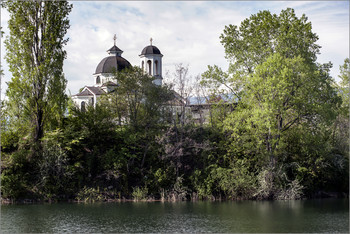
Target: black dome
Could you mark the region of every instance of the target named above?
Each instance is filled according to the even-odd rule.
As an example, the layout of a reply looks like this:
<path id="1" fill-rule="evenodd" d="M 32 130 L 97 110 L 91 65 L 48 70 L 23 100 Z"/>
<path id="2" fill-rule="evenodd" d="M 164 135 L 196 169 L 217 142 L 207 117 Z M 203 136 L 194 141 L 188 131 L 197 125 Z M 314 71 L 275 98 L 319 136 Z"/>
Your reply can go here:
<path id="1" fill-rule="evenodd" d="M 104 73 L 111 73 L 116 71 L 120 71 L 127 67 L 131 67 L 131 65 L 127 60 L 122 57 L 118 56 L 110 56 L 105 58 L 98 64 L 98 65 L 96 69 L 95 74 Z"/>
<path id="2" fill-rule="evenodd" d="M 151 45 L 150 45 L 146 47 L 142 50 L 141 55 L 152 54 L 161 54 L 160 50 L 155 46 Z"/>

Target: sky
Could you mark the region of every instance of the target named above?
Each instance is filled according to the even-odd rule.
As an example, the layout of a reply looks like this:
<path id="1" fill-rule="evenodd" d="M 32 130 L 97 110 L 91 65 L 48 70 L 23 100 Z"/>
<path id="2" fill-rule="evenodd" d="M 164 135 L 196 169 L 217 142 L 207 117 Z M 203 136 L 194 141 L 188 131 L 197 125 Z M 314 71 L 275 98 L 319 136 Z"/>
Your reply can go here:
<path id="1" fill-rule="evenodd" d="M 163 55 L 163 76 L 165 81 L 170 79 L 174 72 L 175 65 L 181 63 L 189 66 L 189 74 L 193 77 L 206 71 L 208 65 L 217 65 L 226 71 L 228 67 L 228 62 L 225 58 L 225 53 L 219 38 L 225 26 L 231 24 L 239 26 L 241 21 L 265 9 L 277 14 L 289 7 L 294 9 L 297 16 L 301 17 L 304 13 L 312 24 L 312 31 L 319 36 L 318 44 L 322 47 L 318 56 L 318 62 L 323 63 L 332 62 L 331 76 L 338 81 L 339 67 L 349 55 L 349 1 L 124 1 L 71 1 L 73 9 L 69 16 L 71 26 L 66 36 L 70 39 L 68 43 L 64 48 L 67 52 L 67 58 L 64 63 L 64 71 L 67 81 L 67 94 L 75 95 L 84 85 L 94 85 L 93 74 L 99 62 L 108 55 L 106 51 L 113 46 L 113 35 L 117 36 L 117 46 L 125 52 L 121 55 L 133 65 L 139 65 L 139 56 L 143 48 L 150 44 L 150 38 L 153 38 L 153 45 L 157 46 Z M 4 57 L 6 50 L 3 42 L 8 34 L 7 23 L 10 16 L 5 9 L 1 9 L 1 25 L 5 34 L 1 41 L 1 65 L 4 72 L 1 83 L 2 87 L 1 94 L 3 98 L 8 82 L 12 78 Z"/>

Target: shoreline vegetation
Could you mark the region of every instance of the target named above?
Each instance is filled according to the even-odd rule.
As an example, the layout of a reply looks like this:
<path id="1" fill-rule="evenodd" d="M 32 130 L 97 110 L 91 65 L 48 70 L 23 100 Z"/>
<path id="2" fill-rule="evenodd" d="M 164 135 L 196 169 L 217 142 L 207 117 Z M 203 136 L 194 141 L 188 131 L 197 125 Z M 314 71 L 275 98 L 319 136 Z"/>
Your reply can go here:
<path id="1" fill-rule="evenodd" d="M 41 204 L 62 203 L 60 202 L 67 203 L 96 203 L 100 202 L 105 203 L 135 202 L 188 202 L 209 201 L 214 202 L 237 201 L 242 201 L 245 199 L 236 198 L 238 199 L 232 199 L 214 198 L 214 197 L 206 199 L 198 199 L 197 193 L 195 194 L 188 199 L 181 200 L 173 198 L 160 198 L 148 197 L 139 199 L 131 198 L 128 199 L 124 197 L 122 198 L 110 198 L 105 196 L 102 192 L 97 198 L 86 197 L 81 200 L 73 199 L 61 199 L 63 200 L 55 199 L 43 199 L 45 200 L 37 199 L 20 199 L 16 200 L 6 199 L 1 199 L 1 205 L 12 204 Z M 320 191 L 309 197 L 301 197 L 299 200 L 328 199 L 349 199 L 349 195 L 343 192 L 328 192 Z M 260 200 L 254 199 L 249 199 L 249 201 L 258 201 Z M 264 199 L 259 201 L 265 201 Z"/>
<path id="2" fill-rule="evenodd" d="M 345 59 L 340 69 L 340 82 L 336 83 L 329 73 L 332 63 L 320 64 L 316 61 L 321 48 L 317 43 L 318 37 L 312 30 L 312 26 L 305 14 L 298 18 L 293 9 L 282 10 L 279 15 L 262 10 L 241 22 L 241 26 L 227 25 L 220 37 L 229 63 L 228 72 L 216 66 L 208 66 L 208 70 L 198 76 L 195 84 L 189 84 L 188 66 L 177 65 L 172 84 L 158 86 L 153 83 L 154 78 L 146 74 L 138 67 L 132 67 L 114 74 L 118 81 L 118 85 L 113 92 L 103 95 L 95 105 L 87 105 L 85 109 L 78 109 L 65 93 L 67 81 L 64 77 L 62 66 L 66 53 L 63 48 L 67 41 L 64 36 L 69 28 L 68 15 L 73 6 L 66 1 L 2 1 L 10 15 L 9 26 L 10 32 L 5 41 L 7 50 L 6 59 L 13 76 L 6 92 L 7 99 L 2 101 L 1 111 L 1 201 L 57 201 L 62 200 L 99 201 L 118 198 L 141 200 L 148 198 L 170 200 L 209 200 L 213 199 L 232 200 L 293 200 L 338 194 L 349 195 L 349 58 Z M 185 109 L 191 93 L 197 97 L 204 97 L 209 108 L 206 116 L 199 110 L 200 121 L 195 122 Z"/>

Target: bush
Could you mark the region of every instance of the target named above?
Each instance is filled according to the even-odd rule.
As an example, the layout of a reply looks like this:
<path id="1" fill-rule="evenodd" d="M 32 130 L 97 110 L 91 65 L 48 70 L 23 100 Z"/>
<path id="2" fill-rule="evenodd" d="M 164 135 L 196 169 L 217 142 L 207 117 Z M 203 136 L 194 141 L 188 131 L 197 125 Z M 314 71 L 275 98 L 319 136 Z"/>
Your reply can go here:
<path id="1" fill-rule="evenodd" d="M 250 171 L 245 160 L 236 160 L 231 166 L 230 168 L 222 168 L 220 167 L 212 169 L 211 176 L 216 182 L 219 189 L 224 192 L 226 198 L 233 199 L 249 199 L 253 198 L 253 197 L 256 192 L 256 179 L 254 175 Z"/>
<path id="2" fill-rule="evenodd" d="M 303 187 L 300 183 L 299 180 L 296 179 L 289 183 L 287 188 L 281 190 L 275 194 L 274 198 L 278 200 L 292 200 L 301 199 L 303 194 Z"/>
<path id="3" fill-rule="evenodd" d="M 24 198 L 28 193 L 27 189 L 28 185 L 28 171 L 35 169 L 31 168 L 27 158 L 29 152 L 25 150 L 20 150 L 10 155 L 9 160 L 7 167 L 2 170 L 1 177 L 1 196 L 4 198 L 16 199 L 20 198 Z"/>
<path id="4" fill-rule="evenodd" d="M 196 192 L 196 197 L 197 195 L 199 199 L 211 199 L 212 197 L 212 188 L 214 187 L 215 181 L 212 177 L 207 175 L 207 170 L 204 171 L 196 169 L 191 177 L 191 179 L 194 189 Z"/>
<path id="5" fill-rule="evenodd" d="M 43 148 L 42 157 L 39 163 L 39 180 L 38 187 L 40 191 L 45 198 L 51 198 L 58 195 L 67 195 L 70 188 L 69 186 L 67 187 L 71 182 L 72 172 L 69 170 L 68 157 L 65 150 L 56 143 L 58 142 L 46 142 Z"/>
<path id="6" fill-rule="evenodd" d="M 104 197 L 102 192 L 100 192 L 99 188 L 95 189 L 96 188 L 87 188 L 85 185 L 84 188 L 78 192 L 78 194 L 76 197 L 77 200 L 80 201 L 86 202 L 86 203 L 90 202 L 103 201 L 107 199 Z"/>
<path id="7" fill-rule="evenodd" d="M 18 147 L 19 137 L 17 132 L 6 130 L 8 131 L 1 131 L 1 151 L 4 152 L 11 152 L 15 151 Z"/>
<path id="8" fill-rule="evenodd" d="M 148 189 L 147 187 L 139 188 L 141 187 L 134 187 L 133 189 L 132 196 L 135 201 L 145 200 L 147 199 Z"/>
<path id="9" fill-rule="evenodd" d="M 25 181 L 21 175 L 17 174 L 8 174 L 4 171 L 1 176 L 1 197 L 4 198 L 16 199 L 21 198 L 27 193 L 25 186 Z"/>
<path id="10" fill-rule="evenodd" d="M 168 200 L 176 201 L 180 201 L 185 200 L 188 193 L 188 188 L 183 185 L 183 178 L 182 176 L 176 178 L 176 181 L 171 190 L 168 194 L 167 196 Z"/>

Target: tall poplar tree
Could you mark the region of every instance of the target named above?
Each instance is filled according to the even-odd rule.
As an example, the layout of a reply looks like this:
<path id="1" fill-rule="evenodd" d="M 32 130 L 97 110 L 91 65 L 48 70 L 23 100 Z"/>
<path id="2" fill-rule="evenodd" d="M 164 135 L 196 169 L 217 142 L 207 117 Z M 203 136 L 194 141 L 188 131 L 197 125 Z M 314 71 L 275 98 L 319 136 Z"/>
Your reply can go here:
<path id="1" fill-rule="evenodd" d="M 12 73 L 12 78 L 8 85 L 7 94 L 10 119 L 18 126 L 25 126 L 23 134 L 27 134 L 37 146 L 43 136 L 46 129 L 55 128 L 59 126 L 66 108 L 67 98 L 65 94 L 66 82 L 63 72 L 63 62 L 66 57 L 66 52 L 63 48 L 68 40 L 65 36 L 70 26 L 68 16 L 73 6 L 66 1 L 55 1 L 29 0 L 27 1 L 8 1 L 3 4 L 7 9 L 10 15 L 8 23 L 10 32 L 5 41 L 5 45 L 7 50 L 6 59 L 9 65 L 9 69 Z"/>

